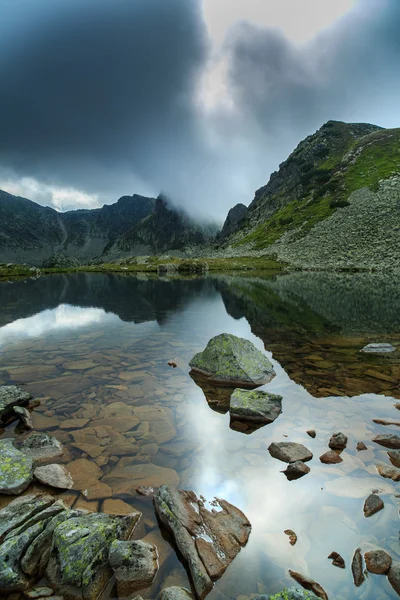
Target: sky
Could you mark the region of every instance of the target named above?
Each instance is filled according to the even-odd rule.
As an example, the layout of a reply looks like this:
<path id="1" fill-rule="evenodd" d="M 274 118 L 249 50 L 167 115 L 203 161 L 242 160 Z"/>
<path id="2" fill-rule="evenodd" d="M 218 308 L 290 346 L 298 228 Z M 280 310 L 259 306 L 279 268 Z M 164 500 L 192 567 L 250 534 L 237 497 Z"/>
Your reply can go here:
<path id="1" fill-rule="evenodd" d="M 400 127 L 400 0 L 56 0 L 0 0 L 0 188 L 62 211 L 79 208 L 92 208 L 115 202 L 121 196 L 136 193 L 155 197 L 161 192 L 195 216 L 221 221 L 236 203 L 250 204 L 256 189 L 266 184 L 270 175 L 301 140 L 330 119 L 358 122 L 370 122 L 386 127 Z"/>

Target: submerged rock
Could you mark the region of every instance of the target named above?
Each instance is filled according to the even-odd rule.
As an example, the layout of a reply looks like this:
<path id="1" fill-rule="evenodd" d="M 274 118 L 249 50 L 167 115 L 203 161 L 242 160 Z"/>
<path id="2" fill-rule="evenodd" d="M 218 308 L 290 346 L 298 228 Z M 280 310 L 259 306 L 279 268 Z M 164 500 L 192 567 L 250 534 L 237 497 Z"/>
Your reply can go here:
<path id="1" fill-rule="evenodd" d="M 370 573 L 379 574 L 385 574 L 389 571 L 392 561 L 391 557 L 384 550 L 379 549 L 371 551 L 365 553 L 364 557 L 366 564 L 367 569 Z"/>
<path id="2" fill-rule="evenodd" d="M 206 509 L 203 501 L 198 499 L 194 492 L 179 490 L 162 486 L 157 492 L 154 497 L 155 510 L 162 524 L 172 533 L 175 543 L 190 571 L 197 597 L 201 600 L 210 592 L 213 586 L 213 581 L 219 579 L 240 550 L 247 542 L 251 528 L 249 521 L 241 511 L 226 501 L 219 499 L 214 500 L 211 504 L 216 507 L 211 511 Z"/>
<path id="3" fill-rule="evenodd" d="M 370 494 L 366 500 L 364 504 L 364 509 L 363 507 L 365 517 L 369 517 L 378 512 L 384 508 L 384 503 L 378 495 L 374 494 Z"/>
<path id="4" fill-rule="evenodd" d="M 32 459 L 34 467 L 46 464 L 51 463 L 63 456 L 64 452 L 62 444 L 54 437 L 45 433 L 35 433 L 26 438 L 18 447 L 19 450 Z"/>
<path id="5" fill-rule="evenodd" d="M 394 352 L 396 349 L 392 344 L 388 343 L 372 343 L 367 345 L 361 349 L 361 352 L 368 353 L 387 353 Z"/>
<path id="6" fill-rule="evenodd" d="M 62 465 L 56 464 L 51 464 L 38 467 L 34 470 L 34 475 L 42 484 L 61 489 L 71 489 L 73 486 L 73 482 L 72 478 L 70 474 Z"/>
<path id="7" fill-rule="evenodd" d="M 209 381 L 219 384 L 253 388 L 268 383 L 275 375 L 271 362 L 248 340 L 229 334 L 223 333 L 211 339 L 208 343 L 204 351 L 197 354 L 193 357 L 189 364 L 192 370 L 207 377 Z"/>
<path id="8" fill-rule="evenodd" d="M 320 584 L 313 580 L 299 573 L 289 569 L 289 574 L 299 583 L 307 590 L 311 591 L 318 597 L 324 600 L 328 600 L 328 597 L 325 591 Z"/>
<path id="9" fill-rule="evenodd" d="M 355 586 L 358 587 L 364 582 L 365 578 L 363 571 L 363 560 L 360 548 L 357 548 L 353 556 L 351 567 Z"/>
<path id="10" fill-rule="evenodd" d="M 175 586 L 171 586 L 163 589 L 160 596 L 160 600 L 193 600 L 193 598 L 189 591 L 184 588 Z"/>
<path id="11" fill-rule="evenodd" d="M 15 448 L 11 439 L 4 439 L 0 441 L 0 493 L 4 494 L 13 495 L 19 494 L 26 489 L 32 480 L 33 476 L 33 467 L 32 460 L 27 456 Z"/>
<path id="12" fill-rule="evenodd" d="M 371 440 L 374 442 L 385 447 L 393 449 L 400 449 L 400 438 L 398 435 L 394 434 L 381 434 L 376 436 Z"/>
<path id="13" fill-rule="evenodd" d="M 7 423 L 18 418 L 14 411 L 14 407 L 21 406 L 26 407 L 33 396 L 21 388 L 14 385 L 9 386 L 0 386 L 0 424 Z"/>
<path id="14" fill-rule="evenodd" d="M 143 588 L 150 586 L 158 570 L 157 549 L 155 545 L 140 541 L 122 541 L 116 540 L 110 545 L 109 556 L 110 564 L 114 572 L 116 579 L 118 597 L 125 597 Z"/>
<path id="15" fill-rule="evenodd" d="M 263 423 L 271 423 L 282 413 L 282 397 L 262 391 L 235 389 L 230 401 L 230 417 L 239 420 Z"/>
<path id="16" fill-rule="evenodd" d="M 320 456 L 320 461 L 325 464 L 337 464 L 342 462 L 343 460 L 338 453 L 333 450 L 331 450 L 324 453 L 324 454 Z"/>
<path id="17" fill-rule="evenodd" d="M 275 442 L 270 445 L 268 449 L 271 455 L 272 456 L 284 462 L 293 463 L 299 461 L 306 462 L 312 459 L 313 455 L 304 445 L 298 443 L 288 442 L 281 442 L 277 443 Z"/>
<path id="18" fill-rule="evenodd" d="M 310 469 L 304 462 L 300 461 L 293 462 L 295 463 L 290 463 L 284 471 L 282 471 L 286 476 L 289 481 L 298 479 L 309 473 Z"/>
<path id="19" fill-rule="evenodd" d="M 331 436 L 328 446 L 333 450 L 342 450 L 346 447 L 348 439 L 342 432 L 338 432 L 340 433 L 335 433 Z"/>

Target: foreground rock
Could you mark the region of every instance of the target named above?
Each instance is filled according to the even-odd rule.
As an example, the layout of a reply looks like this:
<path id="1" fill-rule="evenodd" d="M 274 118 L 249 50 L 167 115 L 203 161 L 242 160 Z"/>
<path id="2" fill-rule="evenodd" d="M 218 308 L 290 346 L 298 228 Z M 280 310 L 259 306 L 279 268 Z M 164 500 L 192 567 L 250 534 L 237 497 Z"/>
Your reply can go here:
<path id="1" fill-rule="evenodd" d="M 15 406 L 13 410 L 18 419 L 19 418 L 23 426 L 28 430 L 32 430 L 33 428 L 31 414 L 27 408 L 19 406 Z"/>
<path id="2" fill-rule="evenodd" d="M 286 469 L 282 471 L 286 476 L 289 481 L 298 479 L 302 477 L 310 472 L 310 468 L 305 464 L 301 461 L 297 461 L 293 463 L 290 463 Z"/>
<path id="3" fill-rule="evenodd" d="M 343 433 L 339 432 L 340 433 L 335 433 L 331 436 L 328 446 L 333 450 L 342 450 L 346 447 L 348 439 Z"/>
<path id="4" fill-rule="evenodd" d="M 158 568 L 157 549 L 155 545 L 140 541 L 120 541 L 116 540 L 110 545 L 109 558 L 110 564 L 114 572 L 116 578 L 118 597 L 125 597 L 139 590 L 150 586 L 157 572 Z"/>
<path id="5" fill-rule="evenodd" d="M 33 476 L 33 467 L 32 460 L 27 456 L 15 448 L 11 439 L 0 440 L 0 494 L 17 495 L 24 491 L 28 486 L 32 480 Z"/>
<path id="6" fill-rule="evenodd" d="M 370 573 L 379 574 L 385 574 L 389 571 L 392 561 L 391 557 L 383 550 L 379 549 L 371 551 L 365 553 L 364 557 L 366 564 L 367 569 Z"/>
<path id="7" fill-rule="evenodd" d="M 210 592 L 213 586 L 213 582 L 220 578 L 240 550 L 247 542 L 252 525 L 241 511 L 226 501 L 217 498 L 212 504 L 219 510 L 206 510 L 203 501 L 198 499 L 195 493 L 190 491 L 184 491 L 162 486 L 157 492 L 154 497 L 155 510 L 162 524 L 172 533 L 176 545 L 189 569 L 197 597 L 201 600 Z"/>
<path id="8" fill-rule="evenodd" d="M 368 353 L 388 353 L 396 351 L 396 349 L 392 344 L 388 343 L 372 343 L 367 345 L 361 349 L 361 352 Z"/>
<path id="9" fill-rule="evenodd" d="M 392 450 L 387 453 L 392 464 L 396 467 L 400 468 L 400 450 Z"/>
<path id="10" fill-rule="evenodd" d="M 254 600 L 317 600 L 318 596 L 316 596 L 313 592 L 299 589 L 292 587 L 290 588 L 286 588 L 281 592 L 277 594 L 257 596 Z"/>
<path id="11" fill-rule="evenodd" d="M 63 445 L 54 437 L 45 433 L 36 433 L 31 435 L 18 445 L 18 449 L 26 455 L 30 457 L 32 460 L 34 467 L 51 463 L 62 457 L 64 453 Z"/>
<path id="12" fill-rule="evenodd" d="M 333 565 L 344 569 L 345 567 L 345 562 L 342 556 L 335 551 L 333 551 L 328 557 L 328 559 L 332 559 L 332 563 Z"/>
<path id="13" fill-rule="evenodd" d="M 277 443 L 275 442 L 270 445 L 268 449 L 272 457 L 276 458 L 284 462 L 293 463 L 299 461 L 306 462 L 312 459 L 313 455 L 304 445 L 298 443 L 288 442 L 281 442 Z"/>
<path id="14" fill-rule="evenodd" d="M 398 562 L 396 563 L 392 563 L 392 564 L 388 573 L 388 578 L 389 582 L 396 593 L 400 596 L 400 563 Z"/>
<path id="15" fill-rule="evenodd" d="M 282 397 L 262 391 L 235 389 L 230 401 L 230 413 L 231 419 L 234 419 L 259 423 L 271 423 L 282 413 Z"/>
<path id="16" fill-rule="evenodd" d="M 386 478 L 391 479 L 396 482 L 400 481 L 400 469 L 396 467 L 389 465 L 380 464 L 375 466 L 378 472 L 382 477 Z"/>
<path id="17" fill-rule="evenodd" d="M 325 464 L 337 464 L 342 462 L 343 460 L 338 453 L 333 450 L 331 450 L 324 453 L 324 454 L 319 457 L 320 461 Z"/>
<path id="18" fill-rule="evenodd" d="M 189 591 L 184 588 L 173 586 L 163 589 L 160 596 L 160 600 L 193 600 L 193 598 Z"/>
<path id="19" fill-rule="evenodd" d="M 38 481 L 45 485 L 60 489 L 71 489 L 73 486 L 73 482 L 72 478 L 70 474 L 62 465 L 56 464 L 51 464 L 38 467 L 34 470 L 34 475 Z"/>
<path id="20" fill-rule="evenodd" d="M 364 582 L 365 578 L 363 571 L 363 560 L 360 548 L 357 548 L 353 556 L 351 567 L 355 586 L 358 587 Z"/>
<path id="21" fill-rule="evenodd" d="M 384 503 L 378 495 L 374 494 L 370 494 L 366 500 L 364 504 L 364 509 L 363 507 L 365 517 L 369 517 L 378 512 L 384 508 Z"/>
<path id="22" fill-rule="evenodd" d="M 0 424 L 5 424 L 17 419 L 18 417 L 13 408 L 19 406 L 22 407 L 26 407 L 33 396 L 18 386 L 10 385 L 12 386 L 0 386 Z"/>
<path id="23" fill-rule="evenodd" d="M 372 441 L 381 445 L 388 448 L 395 449 L 400 449 L 400 438 L 398 435 L 394 434 L 382 434 L 375 436 L 372 440 Z"/>
<path id="24" fill-rule="evenodd" d="M 311 591 L 318 597 L 324 600 L 328 600 L 328 596 L 322 586 L 313 580 L 297 572 L 293 571 L 289 569 L 289 574 L 303 587 L 307 590 Z"/>
<path id="25" fill-rule="evenodd" d="M 268 383 L 275 375 L 272 365 L 268 359 L 248 340 L 229 334 L 224 333 L 212 338 L 208 343 L 204 351 L 197 354 L 193 357 L 189 364 L 193 371 L 207 377 L 209 381 L 217 384 L 253 388 Z"/>
<path id="26" fill-rule="evenodd" d="M 46 574 L 52 589 L 62 596 L 71 600 L 95 600 L 113 574 L 108 558 L 109 547 L 115 539 L 125 539 L 130 536 L 138 517 L 113 517 L 103 514 L 90 514 L 80 511 L 67 509 L 63 503 L 48 495 L 36 493 L 26 495 L 16 499 L 0 511 L 0 593 L 11 593 L 24 591 L 31 587 Z"/>

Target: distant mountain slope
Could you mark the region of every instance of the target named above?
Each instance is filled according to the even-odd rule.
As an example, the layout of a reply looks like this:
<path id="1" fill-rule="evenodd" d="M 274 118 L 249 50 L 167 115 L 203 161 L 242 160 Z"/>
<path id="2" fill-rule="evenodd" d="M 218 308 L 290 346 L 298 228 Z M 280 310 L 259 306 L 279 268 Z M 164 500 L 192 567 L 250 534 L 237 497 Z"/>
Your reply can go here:
<path id="1" fill-rule="evenodd" d="M 135 195 L 122 197 L 114 204 L 91 210 L 78 210 L 61 213 L 28 200 L 0 191 L 0 262 L 26 263 L 32 265 L 40 265 L 55 254 L 78 259 L 83 264 L 94 261 L 103 261 L 128 255 L 151 254 L 212 242 L 219 228 L 213 225 L 203 226 L 194 222 L 180 210 L 173 207 L 161 198 L 156 199 Z"/>
<path id="2" fill-rule="evenodd" d="M 258 190 L 243 219 L 225 242 L 224 246 L 234 246 L 238 251 L 251 248 L 269 253 L 297 267 L 316 268 L 398 267 L 400 256 L 400 129 L 386 130 L 371 124 L 348 124 L 341 122 L 329 121 L 314 134 L 306 138 L 271 177 L 267 185 Z"/>

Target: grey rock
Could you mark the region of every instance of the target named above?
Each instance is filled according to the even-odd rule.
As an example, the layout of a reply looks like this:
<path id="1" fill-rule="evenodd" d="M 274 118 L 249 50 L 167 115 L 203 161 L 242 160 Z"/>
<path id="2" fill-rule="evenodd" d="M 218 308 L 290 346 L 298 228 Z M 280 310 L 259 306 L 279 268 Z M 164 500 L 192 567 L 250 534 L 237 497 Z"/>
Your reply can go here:
<path id="1" fill-rule="evenodd" d="M 157 572 L 158 568 L 157 547 L 151 544 L 141 541 L 124 541 L 114 540 L 110 546 L 109 555 L 109 561 L 116 578 L 118 597 L 125 597 L 139 590 L 150 586 Z"/>
<path id="2" fill-rule="evenodd" d="M 318 600 L 318 597 L 311 591 L 290 587 L 291 588 L 286 588 L 277 594 L 273 594 L 261 595 L 257 596 L 252 600 Z"/>
<path id="3" fill-rule="evenodd" d="M 365 578 L 363 570 L 363 560 L 360 548 L 357 548 L 353 556 L 351 567 L 355 586 L 358 587 L 364 582 Z"/>
<path id="4" fill-rule="evenodd" d="M 373 442 L 378 443 L 378 444 L 388 448 L 395 449 L 400 449 L 400 438 L 398 435 L 394 434 L 379 434 L 372 439 Z"/>
<path id="5" fill-rule="evenodd" d="M 262 391 L 235 389 L 231 397 L 230 404 L 230 416 L 235 419 L 260 423 L 271 423 L 277 418 L 282 411 L 282 397 Z"/>
<path id="6" fill-rule="evenodd" d="M 393 563 L 392 561 L 392 564 L 389 570 L 388 574 L 388 578 L 389 582 L 396 593 L 400 596 L 400 564 L 399 562 Z"/>
<path id="7" fill-rule="evenodd" d="M 32 480 L 33 476 L 33 469 L 32 460 L 14 447 L 11 439 L 0 440 L 0 454 L 1 458 L 0 465 L 0 493 L 16 495 L 20 493 L 26 489 Z"/>
<path id="8" fill-rule="evenodd" d="M 396 450 L 389 451 L 388 453 L 387 453 L 392 464 L 396 467 L 400 468 L 400 449 Z"/>
<path id="9" fill-rule="evenodd" d="M 33 462 L 34 467 L 51 463 L 63 456 L 64 452 L 62 444 L 54 437 L 46 433 L 35 433 L 26 438 L 19 446 L 19 450 L 31 458 Z"/>
<path id="10" fill-rule="evenodd" d="M 12 385 L 10 386 L 0 386 L 0 423 L 6 423 L 10 420 L 15 420 L 16 416 L 14 412 L 14 407 L 19 406 L 27 406 L 32 396 L 28 392 L 17 386 Z"/>
<path id="11" fill-rule="evenodd" d="M 16 415 L 21 421 L 25 427 L 26 429 L 31 430 L 33 427 L 31 415 L 27 408 L 18 406 L 15 406 L 13 410 Z"/>
<path id="12" fill-rule="evenodd" d="M 64 466 L 57 464 L 51 464 L 38 467 L 34 470 L 34 475 L 42 484 L 50 486 L 55 488 L 62 489 L 71 489 L 73 486 L 73 481 L 71 476 Z"/>
<path id="13" fill-rule="evenodd" d="M 213 581 L 219 579 L 240 550 L 247 542 L 250 533 L 251 525 L 243 513 L 231 504 L 221 499 L 215 500 L 211 504 L 217 508 L 211 512 L 205 508 L 203 501 L 198 499 L 194 492 L 173 489 L 163 485 L 156 493 L 154 497 L 154 504 L 157 515 L 163 525 L 172 533 L 175 543 L 190 571 L 197 597 L 201 600 L 210 592 L 213 586 Z"/>
<path id="14" fill-rule="evenodd" d="M 284 462 L 293 463 L 299 461 L 306 462 L 312 459 L 313 455 L 304 445 L 298 443 L 288 442 L 281 442 L 277 443 L 275 442 L 270 445 L 268 449 L 271 455 L 272 456 Z"/>
<path id="15" fill-rule="evenodd" d="M 54 499 L 51 495 L 35 493 L 19 497 L 0 510 L 0 543 L 8 533 L 27 522 L 38 513 L 52 505 L 54 503 Z"/>
<path id="16" fill-rule="evenodd" d="M 175 586 L 171 586 L 163 589 L 160 596 L 160 600 L 193 600 L 193 596 L 191 594 L 187 589 L 180 587 Z"/>
<path id="17" fill-rule="evenodd" d="M 248 340 L 229 334 L 224 333 L 212 338 L 208 343 L 204 351 L 197 354 L 193 357 L 189 364 L 193 371 L 206 376 L 210 382 L 222 385 L 228 385 L 253 388 L 269 382 L 275 375 L 272 365 L 268 359 Z"/>
<path id="18" fill-rule="evenodd" d="M 378 512 L 384 508 L 384 503 L 378 495 L 374 494 L 370 494 L 366 500 L 364 504 L 364 509 L 363 507 L 365 517 L 369 517 Z"/>
<path id="19" fill-rule="evenodd" d="M 346 447 L 348 439 L 343 433 L 339 432 L 340 433 L 334 433 L 331 437 L 329 443 L 329 447 L 333 450 L 342 450 Z"/>
<path id="20" fill-rule="evenodd" d="M 361 349 L 361 352 L 368 353 L 390 353 L 396 351 L 396 349 L 392 344 L 388 343 L 372 343 L 367 345 Z"/>
<path id="21" fill-rule="evenodd" d="M 158 275 L 162 275 L 163 276 L 168 275 L 172 275 L 176 274 L 177 270 L 177 267 L 175 263 L 167 263 L 165 264 L 159 264 L 157 267 L 157 271 Z"/>
<path id="22" fill-rule="evenodd" d="M 377 574 L 386 574 L 389 570 L 391 566 L 392 560 L 388 553 L 380 549 L 365 552 L 364 557 L 366 564 L 367 570 L 372 573 Z"/>
<path id="23" fill-rule="evenodd" d="M 3 542 L 0 547 L 0 591 L 9 593 L 24 590 L 28 587 L 30 580 L 25 574 L 20 567 L 20 561 L 23 554 L 29 545 L 41 532 L 46 524 L 42 521 L 29 528 L 19 535 L 11 537 Z"/>
<path id="24" fill-rule="evenodd" d="M 48 587 L 35 587 L 30 590 L 26 591 L 24 595 L 31 600 L 52 596 L 54 593 L 53 589 Z"/>
<path id="25" fill-rule="evenodd" d="M 300 461 L 293 462 L 295 463 L 290 463 L 284 471 L 282 471 L 286 476 L 288 480 L 295 480 L 300 478 L 309 473 L 310 469 L 304 462 Z"/>

